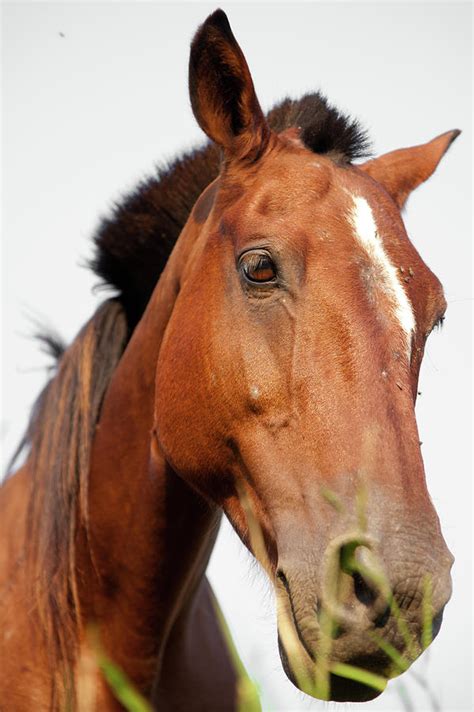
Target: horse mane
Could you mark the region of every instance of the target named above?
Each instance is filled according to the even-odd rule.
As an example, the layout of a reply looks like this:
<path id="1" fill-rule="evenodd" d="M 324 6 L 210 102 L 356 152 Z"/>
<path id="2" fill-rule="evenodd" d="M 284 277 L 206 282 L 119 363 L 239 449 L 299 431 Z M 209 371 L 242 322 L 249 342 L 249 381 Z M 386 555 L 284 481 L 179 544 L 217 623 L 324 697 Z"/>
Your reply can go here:
<path id="1" fill-rule="evenodd" d="M 79 527 L 87 529 L 89 461 L 94 433 L 105 392 L 132 332 L 142 315 L 161 273 L 197 198 L 219 172 L 220 154 L 214 145 L 206 144 L 199 149 L 186 153 L 168 165 L 157 169 L 156 175 L 144 181 L 114 208 L 110 217 L 103 220 L 94 237 L 95 253 L 90 265 L 102 282 L 115 290 L 116 296 L 102 304 L 66 350 L 48 336 L 43 341 L 58 358 L 56 372 L 36 401 L 23 443 L 29 448 L 28 465 L 32 475 L 32 485 L 28 514 L 28 555 L 34 599 L 46 640 L 55 681 L 53 697 L 69 679 L 68 694 L 73 696 L 72 672 L 78 641 L 80 613 L 76 559 L 76 541 Z M 309 94 L 298 100 L 286 99 L 268 113 L 269 125 L 278 132 L 296 125 L 300 130 L 300 137 L 311 151 L 328 155 L 338 162 L 346 163 L 367 154 L 368 140 L 358 124 L 329 105 L 321 94 Z"/>
<path id="2" fill-rule="evenodd" d="M 25 438 L 30 448 L 28 464 L 32 479 L 27 521 L 27 554 L 33 598 L 47 646 L 53 678 L 51 708 L 56 709 L 65 701 L 57 695 L 65 683 L 70 702 L 74 700 L 73 669 L 77 646 L 80 609 L 77 587 L 76 554 L 77 532 L 82 525 L 88 533 L 88 487 L 89 461 L 95 427 L 99 417 L 101 404 L 112 374 L 122 354 L 127 341 L 128 329 L 124 311 L 119 301 L 112 299 L 104 302 L 81 330 L 70 346 L 64 351 L 57 339 L 47 336 L 43 339 L 50 351 L 58 356 L 56 373 L 43 390 L 35 404 Z"/>

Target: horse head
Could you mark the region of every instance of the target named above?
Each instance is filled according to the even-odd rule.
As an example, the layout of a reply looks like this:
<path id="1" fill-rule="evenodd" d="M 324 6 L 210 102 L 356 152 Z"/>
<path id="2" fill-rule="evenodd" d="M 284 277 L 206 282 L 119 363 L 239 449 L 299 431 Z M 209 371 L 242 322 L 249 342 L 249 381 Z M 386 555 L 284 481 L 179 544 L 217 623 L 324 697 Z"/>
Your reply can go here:
<path id="1" fill-rule="evenodd" d="M 336 700 L 368 700 L 381 690 L 341 675 L 347 665 L 389 678 L 410 665 L 438 631 L 445 603 L 450 598 L 452 557 L 444 541 L 437 516 L 427 490 L 415 414 L 418 375 L 427 336 L 444 315 L 446 303 L 441 284 L 420 257 L 408 236 L 400 213 L 408 194 L 430 176 L 458 132 L 450 131 L 421 146 L 403 149 L 353 165 L 340 150 L 317 154 L 309 149 L 298 126 L 279 132 L 271 130 L 258 101 L 247 63 L 223 12 L 218 10 L 199 28 L 191 47 L 189 82 L 191 105 L 199 125 L 222 150 L 221 173 L 200 197 L 184 229 L 169 269 L 175 269 L 177 296 L 160 350 L 156 376 L 155 431 L 158 444 L 176 474 L 224 511 L 243 542 L 263 564 L 276 589 L 281 660 L 290 679 L 310 694 Z"/>

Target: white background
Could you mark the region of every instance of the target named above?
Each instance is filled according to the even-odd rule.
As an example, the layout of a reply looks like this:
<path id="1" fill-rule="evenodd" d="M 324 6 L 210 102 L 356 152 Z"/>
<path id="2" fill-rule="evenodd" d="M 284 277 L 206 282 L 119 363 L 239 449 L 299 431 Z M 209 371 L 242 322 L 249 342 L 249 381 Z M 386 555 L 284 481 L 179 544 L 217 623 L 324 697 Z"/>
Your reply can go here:
<path id="1" fill-rule="evenodd" d="M 46 321 L 69 341 L 105 295 L 91 290 L 97 281 L 83 265 L 91 253 L 90 235 L 112 203 L 156 164 L 203 139 L 191 113 L 187 92 L 188 46 L 194 30 L 216 6 L 206 3 L 12 3 L 3 5 L 3 368 L 4 412 L 0 429 L 6 462 L 25 425 L 32 401 L 46 379 L 46 360 L 29 337 L 36 329 L 31 319 Z M 465 131 L 444 158 L 435 176 L 410 198 L 405 218 L 408 232 L 427 263 L 443 281 L 449 305 L 445 328 L 430 338 L 423 367 L 417 410 L 429 486 L 449 546 L 455 555 L 454 594 L 438 638 L 414 668 L 425 677 L 441 710 L 472 710 L 472 577 L 470 440 L 471 436 L 471 236 L 470 232 L 471 80 L 471 6 L 467 3 L 358 3 L 248 4 L 222 3 L 247 58 L 264 109 L 285 95 L 296 96 L 308 90 L 322 89 L 337 106 L 354 114 L 370 129 L 376 153 L 426 141 L 446 130 L 459 127 Z M 262 688 L 264 710 L 321 710 L 329 708 L 298 693 L 285 678 L 278 658 L 272 595 L 266 582 L 227 524 L 223 527 L 209 572 L 247 669 Z M 436 709 L 410 671 L 365 709 L 383 710 Z"/>

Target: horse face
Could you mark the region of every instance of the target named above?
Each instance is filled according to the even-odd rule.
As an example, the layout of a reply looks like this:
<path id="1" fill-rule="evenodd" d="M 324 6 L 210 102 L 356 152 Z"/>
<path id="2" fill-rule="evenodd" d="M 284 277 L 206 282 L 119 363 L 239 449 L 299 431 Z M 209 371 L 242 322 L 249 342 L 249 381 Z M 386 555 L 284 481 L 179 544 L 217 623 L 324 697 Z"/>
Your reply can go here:
<path id="1" fill-rule="evenodd" d="M 309 152 L 294 131 L 273 135 L 264 121 L 244 58 L 222 14 L 216 13 L 204 24 L 193 43 L 190 78 L 192 105 L 202 127 L 223 147 L 225 159 L 220 178 L 199 199 L 183 235 L 191 245 L 180 279 L 180 290 L 161 348 L 158 365 L 155 423 L 159 443 L 173 468 L 197 490 L 223 508 L 241 538 L 265 566 L 277 589 L 281 660 L 290 678 L 309 694 L 336 700 L 364 700 L 376 696 L 380 689 L 342 677 L 341 662 L 390 677 L 401 671 L 392 650 L 403 654 L 402 666 L 409 666 L 439 627 L 443 608 L 449 597 L 451 560 L 426 488 L 414 411 L 418 376 L 426 336 L 443 315 L 446 305 L 441 286 L 409 241 L 399 211 L 410 189 L 430 175 L 453 136 L 446 135 L 425 146 L 390 154 L 355 168 Z M 220 101 L 231 76 L 233 91 Z M 428 592 L 432 620 L 425 624 Z"/>

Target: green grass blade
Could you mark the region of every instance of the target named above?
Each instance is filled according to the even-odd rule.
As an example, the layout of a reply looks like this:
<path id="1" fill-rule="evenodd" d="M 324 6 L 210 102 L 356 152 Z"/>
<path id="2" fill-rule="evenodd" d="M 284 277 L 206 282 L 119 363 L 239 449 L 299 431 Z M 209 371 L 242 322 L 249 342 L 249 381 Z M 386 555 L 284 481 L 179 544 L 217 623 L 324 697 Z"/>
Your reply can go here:
<path id="1" fill-rule="evenodd" d="M 415 708 L 406 687 L 400 679 L 395 686 L 395 689 L 400 698 L 403 708 L 404 712 L 415 712 Z"/>
<path id="2" fill-rule="evenodd" d="M 97 662 L 106 680 L 115 696 L 128 712 L 153 712 L 153 709 L 147 701 L 134 687 L 124 672 L 116 665 L 102 652 L 97 653 Z"/>
<path id="3" fill-rule="evenodd" d="M 257 685 L 250 679 L 242 662 L 235 646 L 231 633 L 217 599 L 213 596 L 213 603 L 220 628 L 237 677 L 237 712 L 261 712 L 260 695 Z"/>
<path id="4" fill-rule="evenodd" d="M 391 613 L 395 620 L 398 629 L 404 641 L 409 655 L 412 661 L 418 657 L 419 652 L 419 647 L 409 629 L 406 621 L 402 614 L 394 596 L 392 595 L 389 602 Z"/>
<path id="5" fill-rule="evenodd" d="M 421 640 L 423 651 L 431 644 L 432 640 L 433 607 L 432 600 L 432 582 L 431 578 L 427 573 L 423 579 L 422 619 L 422 636 Z"/>
<path id="6" fill-rule="evenodd" d="M 336 511 L 340 513 L 344 513 L 344 507 L 340 499 L 335 492 L 328 488 L 324 486 L 320 487 L 320 492 L 322 496 Z"/>
<path id="7" fill-rule="evenodd" d="M 370 672 L 362 668 L 342 663 L 333 663 L 330 667 L 331 673 L 338 676 L 359 682 L 381 692 L 384 691 L 387 685 L 387 679 L 384 677 Z"/>
<path id="8" fill-rule="evenodd" d="M 396 648 L 383 638 L 375 633 L 371 635 L 381 649 L 395 664 L 397 668 L 397 675 L 409 669 L 411 662 L 398 652 Z"/>

